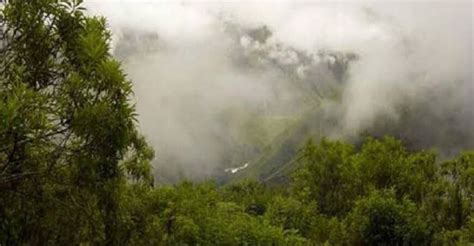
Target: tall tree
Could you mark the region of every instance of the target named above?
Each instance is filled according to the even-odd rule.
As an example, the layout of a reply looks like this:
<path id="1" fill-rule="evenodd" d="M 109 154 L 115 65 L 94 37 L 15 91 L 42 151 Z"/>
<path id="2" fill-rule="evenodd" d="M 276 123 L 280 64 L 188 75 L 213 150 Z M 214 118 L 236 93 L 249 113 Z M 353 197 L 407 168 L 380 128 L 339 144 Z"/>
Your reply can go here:
<path id="1" fill-rule="evenodd" d="M 150 181 L 149 161 L 154 155 L 136 129 L 136 115 L 134 107 L 131 103 L 132 87 L 117 61 L 109 53 L 110 34 L 107 30 L 104 18 L 86 16 L 80 0 L 63 1 L 53 0 L 33 0 L 29 1 L 13 0 L 1 12 L 2 35 L 0 55 L 0 202 L 0 215 L 2 219 L 0 227 L 0 244 L 8 245 L 13 242 L 36 244 L 50 240 L 100 240 L 109 244 L 116 244 L 117 234 L 119 230 L 118 213 L 119 188 L 127 176 L 137 181 Z M 85 226 L 78 232 L 69 234 L 45 229 L 49 219 L 51 227 L 67 224 L 71 228 Z"/>

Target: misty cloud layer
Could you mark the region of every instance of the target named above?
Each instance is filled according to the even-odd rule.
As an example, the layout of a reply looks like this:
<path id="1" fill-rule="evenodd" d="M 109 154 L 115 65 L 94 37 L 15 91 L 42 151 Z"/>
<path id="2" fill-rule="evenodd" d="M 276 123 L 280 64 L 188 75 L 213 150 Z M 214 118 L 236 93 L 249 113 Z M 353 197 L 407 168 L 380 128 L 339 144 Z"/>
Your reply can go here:
<path id="1" fill-rule="evenodd" d="M 377 135 L 392 134 L 404 138 L 416 148 L 438 147 L 441 151 L 454 152 L 464 148 L 474 148 L 474 93 L 472 61 L 472 5 L 470 1 L 421 2 L 389 1 L 374 3 L 355 1 L 343 3 L 318 2 L 274 3 L 167 3 L 148 1 L 90 1 L 86 5 L 92 14 L 106 15 L 114 38 L 112 45 L 118 58 L 122 60 L 126 71 L 133 82 L 141 128 L 157 152 L 156 165 L 161 171 L 178 176 L 197 178 L 207 177 L 223 171 L 223 167 L 239 166 L 259 153 L 251 146 L 256 142 L 260 144 L 268 139 L 245 135 L 252 117 L 265 117 L 273 119 L 296 119 L 316 107 L 326 107 L 340 120 L 325 134 L 331 137 L 355 138 L 367 131 Z M 264 127 L 257 133 L 272 136 L 272 132 Z M 229 157 L 228 152 L 236 152 L 237 158 Z"/>

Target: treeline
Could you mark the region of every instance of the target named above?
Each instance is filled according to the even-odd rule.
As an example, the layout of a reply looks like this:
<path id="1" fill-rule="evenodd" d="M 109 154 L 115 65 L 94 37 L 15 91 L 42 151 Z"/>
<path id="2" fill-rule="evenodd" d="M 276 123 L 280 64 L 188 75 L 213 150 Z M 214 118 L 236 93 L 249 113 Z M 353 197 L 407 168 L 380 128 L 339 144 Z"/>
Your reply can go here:
<path id="1" fill-rule="evenodd" d="M 12 0 L 1 12 L 0 72 L 0 245 L 320 245 L 465 245 L 474 241 L 474 220 L 472 216 L 474 195 L 474 152 L 466 152 L 450 161 L 437 160 L 436 154 L 429 151 L 409 152 L 400 141 L 390 138 L 368 139 L 359 147 L 336 141 L 308 142 L 297 157 L 296 168 L 289 183 L 271 187 L 253 180 L 219 187 L 213 182 L 198 183 L 184 182 L 174 186 L 154 186 L 150 163 L 154 153 L 137 130 L 135 110 L 131 101 L 132 87 L 116 60 L 109 53 L 109 33 L 104 19 L 85 15 L 80 1 L 35 0 L 29 1 Z"/>
<path id="2" fill-rule="evenodd" d="M 429 151 L 409 152 L 400 141 L 387 137 L 379 140 L 368 138 L 359 149 L 348 143 L 324 140 L 317 144 L 310 142 L 302 149 L 297 169 L 288 185 L 269 187 L 260 182 L 249 181 L 218 187 L 212 182 L 196 184 L 185 182 L 177 185 L 152 188 L 138 185 L 130 185 L 127 190 L 128 198 L 124 198 L 126 219 L 124 226 L 129 229 L 125 242 L 133 244 L 176 245 L 468 245 L 474 241 L 474 218 L 472 214 L 474 202 L 474 152 L 466 152 L 451 160 L 438 162 L 435 153 Z"/>

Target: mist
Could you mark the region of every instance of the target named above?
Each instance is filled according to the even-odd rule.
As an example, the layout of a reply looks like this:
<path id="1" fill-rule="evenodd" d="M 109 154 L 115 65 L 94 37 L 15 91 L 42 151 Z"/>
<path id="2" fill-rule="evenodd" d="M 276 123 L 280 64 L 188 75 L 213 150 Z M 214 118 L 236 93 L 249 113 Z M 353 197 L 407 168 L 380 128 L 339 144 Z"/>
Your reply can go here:
<path id="1" fill-rule="evenodd" d="M 264 146 L 285 127 L 262 127 L 257 131 L 252 131 L 255 118 L 272 119 L 272 126 L 281 124 L 287 126 L 304 114 L 320 107 L 337 119 L 337 124 L 329 126 L 323 135 L 334 138 L 355 139 L 368 132 L 374 135 L 392 134 L 405 140 L 415 148 L 436 148 L 447 155 L 474 146 L 474 93 L 472 55 L 472 8 L 471 1 L 378 1 L 318 2 L 213 3 L 133 1 L 89 1 L 86 5 L 90 14 L 106 16 L 113 35 L 112 48 L 114 53 L 123 63 L 125 71 L 133 82 L 141 130 L 156 150 L 155 168 L 158 176 L 164 179 L 192 178 L 197 179 L 215 176 L 228 167 L 237 166 L 259 155 L 258 146 Z"/>

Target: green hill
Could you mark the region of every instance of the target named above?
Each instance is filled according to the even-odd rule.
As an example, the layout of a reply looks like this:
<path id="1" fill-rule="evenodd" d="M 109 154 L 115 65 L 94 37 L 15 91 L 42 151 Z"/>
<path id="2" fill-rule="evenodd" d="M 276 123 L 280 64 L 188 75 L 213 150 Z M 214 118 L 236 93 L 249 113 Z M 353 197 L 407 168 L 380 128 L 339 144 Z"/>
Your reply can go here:
<path id="1" fill-rule="evenodd" d="M 298 156 L 298 151 L 310 138 L 319 139 L 327 133 L 333 130 L 338 123 L 337 118 L 330 111 L 331 106 L 327 103 L 307 111 L 298 117 L 269 142 L 263 149 L 261 155 L 254 159 L 249 161 L 248 167 L 233 174 L 227 174 L 225 179 L 232 183 L 238 181 L 245 179 L 253 179 L 271 183 L 274 182 L 284 182 L 287 178 L 287 174 L 296 167 L 294 161 Z"/>

